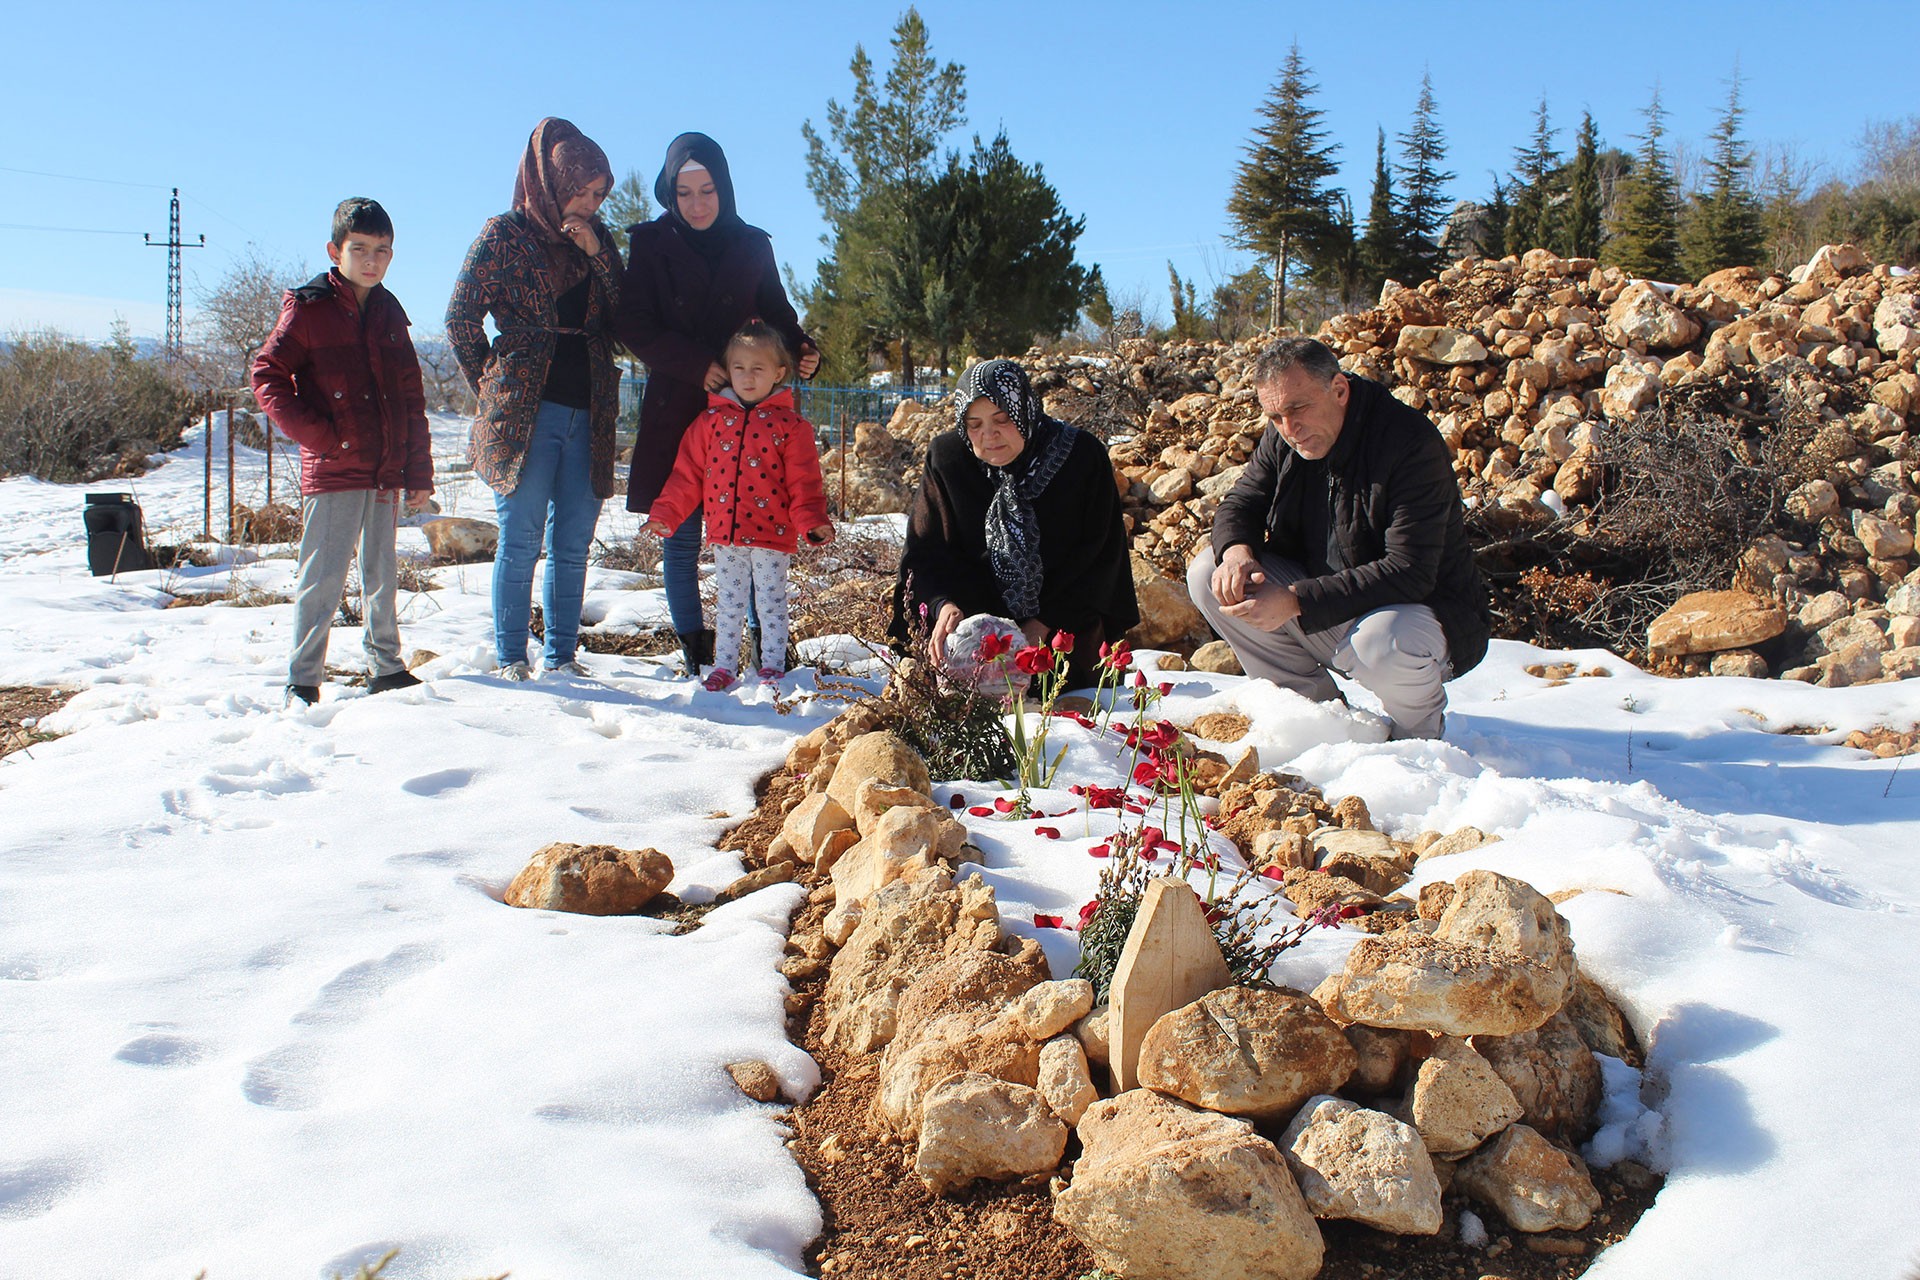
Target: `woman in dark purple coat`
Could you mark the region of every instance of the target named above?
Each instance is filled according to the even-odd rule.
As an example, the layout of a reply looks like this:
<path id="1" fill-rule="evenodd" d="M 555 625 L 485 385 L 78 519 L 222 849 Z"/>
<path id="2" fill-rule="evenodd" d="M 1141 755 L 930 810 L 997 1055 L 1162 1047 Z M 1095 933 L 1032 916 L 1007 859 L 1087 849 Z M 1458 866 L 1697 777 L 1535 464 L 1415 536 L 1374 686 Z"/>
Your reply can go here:
<path id="1" fill-rule="evenodd" d="M 654 221 L 629 228 L 630 247 L 615 328 L 619 341 L 648 367 L 627 494 L 629 511 L 648 512 L 672 469 L 683 433 L 728 379 L 720 362 L 729 339 L 750 319 L 758 318 L 774 328 L 797 354 L 800 376 L 811 377 L 820 363 L 818 348 L 802 328 L 783 287 L 767 233 L 740 220 L 725 155 L 719 145 L 702 133 L 683 133 L 671 143 L 653 191 L 663 211 Z M 690 672 L 713 659 L 713 632 L 704 626 L 696 576 L 702 526 L 698 510 L 664 543 L 663 576 L 671 618 Z"/>

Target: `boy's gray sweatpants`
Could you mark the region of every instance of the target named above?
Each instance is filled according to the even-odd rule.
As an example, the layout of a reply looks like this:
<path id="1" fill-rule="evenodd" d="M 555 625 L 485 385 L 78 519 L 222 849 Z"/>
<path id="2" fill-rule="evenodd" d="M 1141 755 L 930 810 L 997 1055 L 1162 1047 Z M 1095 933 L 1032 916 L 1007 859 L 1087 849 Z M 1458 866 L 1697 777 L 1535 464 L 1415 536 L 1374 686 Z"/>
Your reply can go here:
<path id="1" fill-rule="evenodd" d="M 365 621 L 363 645 L 374 677 L 403 670 L 396 614 L 397 576 L 395 537 L 401 495 L 399 491 L 358 490 L 304 495 L 302 501 L 303 524 L 294 604 L 295 630 L 289 684 L 316 686 L 325 681 L 325 664 L 330 626 L 340 604 L 344 584 L 357 547 L 361 565 L 362 610 Z"/>
<path id="2" fill-rule="evenodd" d="M 1296 618 L 1276 631 L 1264 631 L 1226 615 L 1212 593 L 1211 578 L 1217 563 L 1210 548 L 1203 545 L 1187 571 L 1190 597 L 1216 631 L 1232 647 L 1245 672 L 1321 702 L 1340 697 L 1330 670 L 1354 680 L 1379 697 L 1392 723 L 1393 738 L 1434 738 L 1442 734 L 1446 699 L 1443 683 L 1452 672 L 1447 642 L 1436 614 L 1425 604 L 1390 605 L 1321 631 L 1304 631 Z M 1290 584 L 1308 576 L 1299 564 L 1262 552 L 1257 555 L 1269 581 Z"/>

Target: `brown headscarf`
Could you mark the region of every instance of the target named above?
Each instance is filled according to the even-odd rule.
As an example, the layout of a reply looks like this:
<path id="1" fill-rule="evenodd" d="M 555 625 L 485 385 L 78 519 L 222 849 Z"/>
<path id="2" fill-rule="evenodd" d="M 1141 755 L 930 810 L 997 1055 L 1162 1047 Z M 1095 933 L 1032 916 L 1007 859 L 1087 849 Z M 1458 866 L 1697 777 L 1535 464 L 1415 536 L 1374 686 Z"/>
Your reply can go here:
<path id="1" fill-rule="evenodd" d="M 550 117 L 542 119 L 532 132 L 515 177 L 512 207 L 527 216 L 546 242 L 549 263 L 554 272 L 556 292 L 565 292 L 584 278 L 588 270 L 585 257 L 561 229 L 566 203 L 598 179 L 605 178 L 610 189 L 614 178 L 605 152 L 568 120 Z M 610 232 L 595 218 L 596 233 L 604 244 Z"/>

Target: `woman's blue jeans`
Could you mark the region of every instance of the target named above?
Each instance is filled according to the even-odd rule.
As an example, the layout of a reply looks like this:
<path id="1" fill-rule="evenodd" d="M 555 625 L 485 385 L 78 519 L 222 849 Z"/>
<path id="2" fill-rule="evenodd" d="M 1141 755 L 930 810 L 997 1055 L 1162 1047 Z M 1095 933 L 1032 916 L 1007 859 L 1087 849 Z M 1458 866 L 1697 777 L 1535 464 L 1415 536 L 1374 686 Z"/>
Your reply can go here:
<path id="1" fill-rule="evenodd" d="M 591 425 L 589 412 L 542 400 L 538 408 L 517 489 L 495 497 L 500 533 L 492 580 L 495 657 L 501 665 L 527 661 L 532 576 L 543 546 L 548 562 L 541 595 L 545 632 L 543 663 L 549 667 L 572 660 L 576 654 L 588 554 L 602 505 L 591 485 Z"/>
<path id="2" fill-rule="evenodd" d="M 675 632 L 684 634 L 702 630 L 704 626 L 702 605 L 699 590 L 698 563 L 702 547 L 703 507 L 696 507 L 675 532 L 663 541 L 662 576 L 670 618 Z M 757 607 L 750 598 L 748 620 L 749 627 L 758 627 Z"/>

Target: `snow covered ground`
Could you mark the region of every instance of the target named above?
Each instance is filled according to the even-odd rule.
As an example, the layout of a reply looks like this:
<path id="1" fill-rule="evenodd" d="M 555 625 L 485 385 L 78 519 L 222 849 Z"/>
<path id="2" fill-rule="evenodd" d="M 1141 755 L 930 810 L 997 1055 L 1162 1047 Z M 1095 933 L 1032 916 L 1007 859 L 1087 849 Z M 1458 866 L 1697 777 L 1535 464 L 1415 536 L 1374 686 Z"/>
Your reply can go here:
<path id="1" fill-rule="evenodd" d="M 335 683 L 315 709 L 281 709 L 291 606 L 162 608 L 169 592 L 285 593 L 293 564 L 281 559 L 92 579 L 79 519 L 85 489 L 133 488 L 161 542 L 200 526 L 202 470 L 199 436 L 131 486 L 0 481 L 0 682 L 82 688 L 46 726 L 65 735 L 0 763 L 0 1277 L 328 1277 L 400 1246 L 391 1277 L 772 1276 L 794 1271 L 820 1219 L 773 1109 L 744 1101 L 722 1070 L 737 1058 L 769 1060 L 797 1088 L 815 1080 L 813 1065 L 784 1039 L 779 962 L 790 885 L 723 907 L 683 938 L 646 919 L 594 919 L 505 908 L 498 896 L 532 850 L 555 838 L 661 848 L 676 863 L 675 891 L 699 899 L 739 872 L 712 840 L 751 807 L 753 780 L 832 710 L 797 672 L 781 691 L 700 692 L 648 660 L 585 655 L 595 678 L 509 686 L 490 675 L 486 567 L 439 570 L 440 591 L 402 598 L 405 646 L 438 652 L 424 688 L 372 697 Z M 1505 839 L 1421 866 L 1420 882 L 1486 866 L 1560 893 L 1585 967 L 1620 997 L 1650 1053 L 1639 1100 L 1629 1072 L 1592 1154 L 1645 1158 L 1672 1170 L 1656 1206 L 1590 1276 L 1900 1277 L 1920 1256 L 1920 1194 L 1909 1168 L 1920 1145 L 1920 772 L 1837 745 L 1848 729 L 1920 722 L 1920 684 L 1828 691 L 1774 682 L 1654 679 L 1601 652 L 1560 655 L 1504 643 L 1455 687 L 1445 743 L 1388 743 L 1368 716 L 1329 711 L 1236 678 L 1181 673 L 1165 709 L 1174 720 L 1230 706 L 1252 717 L 1260 752 L 1337 795 L 1363 795 L 1381 827 L 1404 833 L 1474 824 Z M 1086 854 L 1113 817 L 1075 815 L 1017 823 L 968 817 L 1010 927 L 1039 936 L 1060 973 L 1076 955 L 1072 933 L 1033 926 L 1035 914 L 1074 917 L 1103 865 Z M 659 594 L 631 575 L 593 571 L 588 621 L 630 628 L 665 616 Z M 1287 955 L 1277 978 L 1308 988 L 1340 961 L 1352 937 L 1324 931 Z M 1075 745 L 1059 783 L 1120 780 L 1114 755 L 1065 725 Z M 491 515 L 485 489 L 443 474 L 443 502 L 458 514 Z M 1552 686 L 1522 668 L 1563 658 L 1613 673 Z M 243 449 L 241 499 L 258 501 L 261 458 Z M 331 660 L 363 666 L 355 632 L 337 630 Z M 610 505 L 600 536 L 629 537 L 634 521 Z M 438 422 L 442 463 L 458 455 L 459 423 Z M 1074 802 L 1064 789 L 1038 798 L 1055 815 Z"/>

